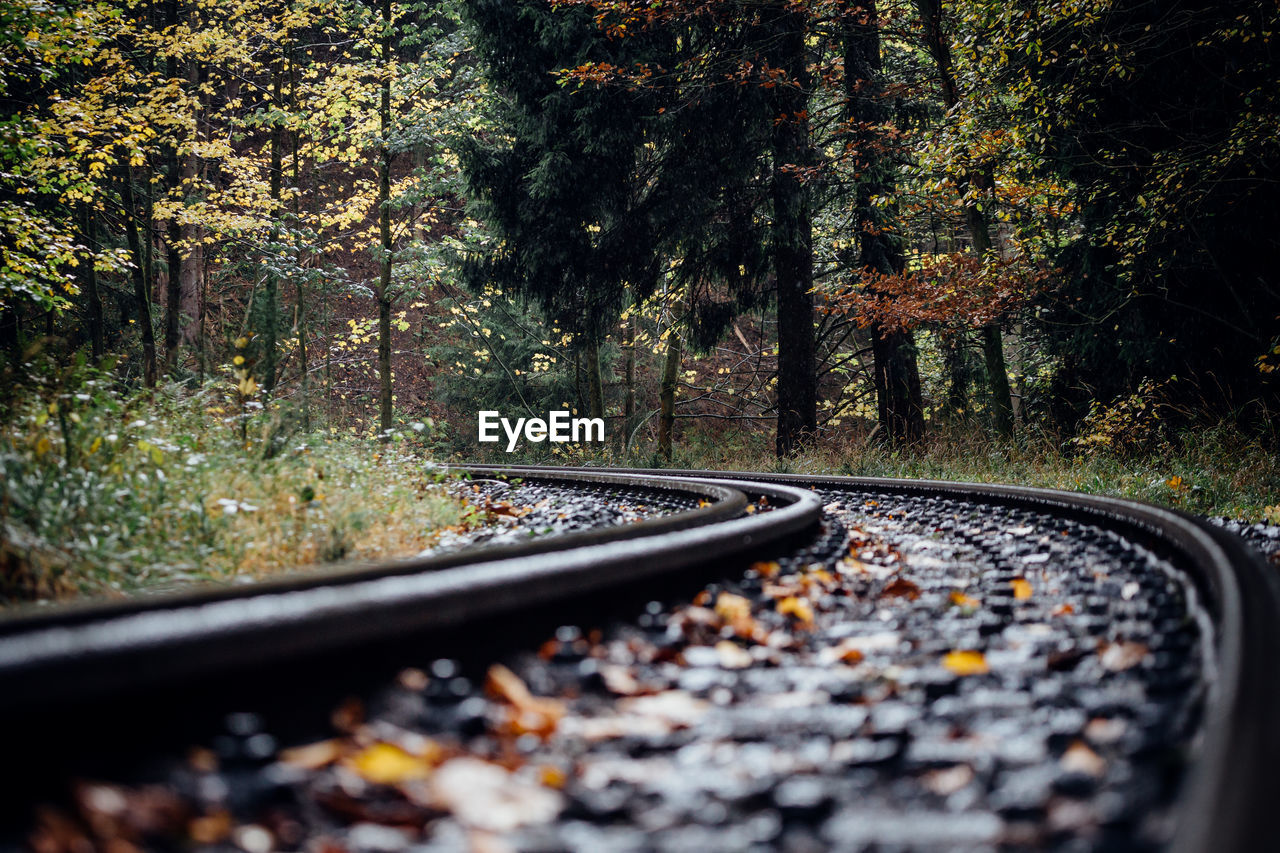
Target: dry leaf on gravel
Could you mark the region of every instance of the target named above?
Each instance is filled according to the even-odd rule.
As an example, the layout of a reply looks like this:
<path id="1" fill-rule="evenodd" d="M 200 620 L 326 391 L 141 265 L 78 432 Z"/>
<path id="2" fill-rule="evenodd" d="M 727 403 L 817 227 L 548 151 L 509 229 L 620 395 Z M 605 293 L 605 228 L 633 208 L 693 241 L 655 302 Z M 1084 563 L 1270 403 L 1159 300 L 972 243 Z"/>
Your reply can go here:
<path id="1" fill-rule="evenodd" d="M 344 754 L 344 742 L 339 739 L 330 739 L 283 750 L 277 755 L 280 762 L 305 770 L 316 770 L 336 762 Z"/>
<path id="2" fill-rule="evenodd" d="M 506 703 L 510 712 L 506 727 L 509 732 L 517 735 L 529 733 L 536 734 L 544 738 L 550 735 L 565 712 L 564 704 L 556 700 L 533 695 L 523 681 L 509 669 L 498 663 L 488 669 L 485 688 L 490 695 Z"/>
<path id="3" fill-rule="evenodd" d="M 1030 582 L 1023 578 L 1016 578 L 1011 581 L 1015 600 L 1026 600 L 1031 598 L 1033 594 L 1033 588 Z"/>
<path id="4" fill-rule="evenodd" d="M 755 662 L 751 654 L 735 643 L 728 640 L 722 640 L 715 645 L 715 650 L 719 658 L 720 666 L 726 669 L 741 669 L 749 667 Z"/>
<path id="5" fill-rule="evenodd" d="M 1078 773 L 1094 777 L 1101 777 L 1106 771 L 1106 762 L 1082 741 L 1076 740 L 1067 749 L 1062 756 L 1059 763 L 1063 770 L 1074 773 Z"/>
<path id="6" fill-rule="evenodd" d="M 749 638 L 754 634 L 756 626 L 751 614 L 751 602 L 745 597 L 729 593 L 723 592 L 717 598 L 715 605 L 715 613 L 741 637 Z"/>
<path id="7" fill-rule="evenodd" d="M 619 708 L 625 713 L 656 718 L 676 728 L 684 728 L 696 724 L 711 707 L 710 703 L 697 698 L 684 690 L 669 690 L 649 696 L 636 697 L 619 701 Z"/>
<path id="8" fill-rule="evenodd" d="M 343 764 L 368 782 L 384 785 L 398 785 L 412 780 L 426 778 L 443 758 L 444 750 L 433 741 L 427 740 L 421 753 L 411 753 L 396 744 L 377 742 L 344 760 Z"/>
<path id="9" fill-rule="evenodd" d="M 1145 644 L 1129 641 L 1123 641 L 1118 643 L 1104 644 L 1099 649 L 1102 665 L 1108 670 L 1114 672 L 1124 671 L 1140 664 L 1148 653 L 1148 648 Z"/>
<path id="10" fill-rule="evenodd" d="M 955 650 L 946 654 L 943 659 L 942 664 L 946 669 L 959 676 L 965 676 L 986 674 L 990 671 L 985 658 L 981 652 L 969 650 Z"/>
<path id="11" fill-rule="evenodd" d="M 778 613 L 791 616 L 806 625 L 812 625 L 814 621 L 814 614 L 811 606 L 806 599 L 794 596 L 790 596 L 779 601 L 776 607 Z"/>
<path id="12" fill-rule="evenodd" d="M 925 773 L 922 779 L 923 786 L 932 793 L 942 796 L 948 796 L 964 788 L 976 777 L 970 765 L 960 764 L 947 768 L 935 770 Z"/>
<path id="13" fill-rule="evenodd" d="M 918 598 L 921 593 L 920 587 L 912 581 L 900 577 L 893 580 L 882 589 L 881 594 L 881 598 L 894 597 L 904 597 L 912 601 Z"/>

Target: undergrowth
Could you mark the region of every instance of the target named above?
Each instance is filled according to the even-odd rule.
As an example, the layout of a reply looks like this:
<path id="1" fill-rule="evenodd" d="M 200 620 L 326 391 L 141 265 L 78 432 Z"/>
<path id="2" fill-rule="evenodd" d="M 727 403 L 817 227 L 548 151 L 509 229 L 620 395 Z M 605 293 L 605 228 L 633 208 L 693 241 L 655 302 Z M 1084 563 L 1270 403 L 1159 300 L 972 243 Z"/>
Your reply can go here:
<path id="1" fill-rule="evenodd" d="M 32 382 L 4 413 L 0 426 L 0 602 L 128 593 L 140 589 L 162 589 L 195 581 L 251 580 L 299 566 L 345 559 L 385 558 L 412 554 L 430 545 L 440 528 L 465 521 L 466 509 L 440 487 L 441 476 L 420 452 L 420 436 L 409 428 L 387 444 L 302 433 L 286 410 L 242 403 L 214 384 L 196 391 L 170 386 L 147 392 L 120 390 L 109 374 L 80 367 L 62 370 Z"/>
<path id="2" fill-rule="evenodd" d="M 773 436 L 765 431 L 685 428 L 669 463 L 650 452 L 622 455 L 605 448 L 571 454 L 560 452 L 538 457 L 536 445 L 524 454 L 490 454 L 490 462 L 536 462 L 796 473 L 1016 484 L 1128 498 L 1202 514 L 1280 523 L 1280 457 L 1263 437 L 1247 435 L 1226 423 L 1208 427 L 1184 427 L 1154 442 L 1075 442 L 1050 433 L 1027 430 L 1010 439 L 994 438 L 981 429 L 935 428 L 927 439 L 914 447 L 893 449 L 859 434 L 850 434 L 830 440 L 792 458 L 779 460 L 773 453 Z"/>

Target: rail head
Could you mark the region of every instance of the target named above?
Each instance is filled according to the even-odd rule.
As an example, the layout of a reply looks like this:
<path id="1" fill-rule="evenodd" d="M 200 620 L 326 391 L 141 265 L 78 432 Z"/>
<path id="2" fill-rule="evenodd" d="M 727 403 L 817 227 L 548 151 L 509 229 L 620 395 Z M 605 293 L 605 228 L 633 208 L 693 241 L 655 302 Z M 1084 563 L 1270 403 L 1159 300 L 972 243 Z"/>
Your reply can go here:
<path id="1" fill-rule="evenodd" d="M 666 517 L 675 522 L 632 532 L 643 524 L 625 526 L 626 536 L 553 537 L 527 547 L 482 549 L 449 557 L 377 566 L 329 579 L 186 595 L 142 606 L 76 612 L 71 619 L 28 622 L 0 638 L 0 715 L 20 714 L 70 698 L 82 699 L 159 685 L 174 680 L 382 640 L 419 631 L 433 631 L 546 603 L 750 554 L 817 525 L 822 507 L 812 492 L 791 487 L 706 480 L 696 483 L 669 481 L 662 484 L 722 498 L 712 507 Z M 771 511 L 744 515 L 745 490 L 770 497 Z M 657 482 L 636 476 L 591 477 L 590 482 L 635 486 Z"/>
<path id="2" fill-rule="evenodd" d="M 1177 853 L 1208 851 L 1271 851 L 1280 841 L 1270 809 L 1280 798 L 1280 612 L 1280 575 L 1238 537 L 1188 513 L 1129 500 L 1050 489 L 994 484 L 750 472 L 716 472 L 721 480 L 775 483 L 815 489 L 848 489 L 951 498 L 1026 508 L 1089 523 L 1115 531 L 1167 559 L 1188 577 L 1211 614 L 1216 665 L 1203 729 L 1204 735 L 1180 794 L 1171 849 Z M 705 472 L 661 469 L 663 475 L 698 479 Z M 636 473 L 658 474 L 650 469 L 613 469 Z"/>

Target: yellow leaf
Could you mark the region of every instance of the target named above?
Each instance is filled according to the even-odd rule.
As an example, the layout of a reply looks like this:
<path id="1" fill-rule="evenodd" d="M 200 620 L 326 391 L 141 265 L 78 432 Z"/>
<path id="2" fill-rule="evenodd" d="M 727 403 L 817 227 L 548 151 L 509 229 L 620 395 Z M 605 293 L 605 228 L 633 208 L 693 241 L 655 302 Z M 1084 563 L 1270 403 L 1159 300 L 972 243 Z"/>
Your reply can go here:
<path id="1" fill-rule="evenodd" d="M 46 454 L 51 448 L 51 441 L 46 437 L 41 437 L 38 441 L 35 449 L 37 458 L 39 458 Z"/>
<path id="2" fill-rule="evenodd" d="M 428 741 L 429 748 L 419 755 L 412 754 L 398 746 L 383 742 L 373 744 L 354 756 L 346 762 L 347 766 L 367 781 L 377 784 L 392 785 L 427 777 L 442 756 L 442 750 L 434 742 Z"/>
<path id="3" fill-rule="evenodd" d="M 1020 600 L 1026 600 L 1031 598 L 1033 594 L 1033 587 L 1025 578 L 1016 578 L 1011 581 L 1015 599 Z"/>
<path id="4" fill-rule="evenodd" d="M 814 620 L 814 615 L 811 607 L 806 600 L 795 596 L 790 596 L 778 602 L 776 609 L 780 614 L 792 616 L 805 624 L 811 625 Z"/>
<path id="5" fill-rule="evenodd" d="M 985 657 L 981 652 L 969 650 L 953 650 L 943 657 L 942 665 L 956 675 L 964 676 L 987 674 L 989 670 Z"/>
<path id="6" fill-rule="evenodd" d="M 980 604 L 978 599 L 964 594 L 958 591 L 954 591 L 950 593 L 949 599 L 951 603 L 959 607 L 972 608 L 977 608 Z"/>

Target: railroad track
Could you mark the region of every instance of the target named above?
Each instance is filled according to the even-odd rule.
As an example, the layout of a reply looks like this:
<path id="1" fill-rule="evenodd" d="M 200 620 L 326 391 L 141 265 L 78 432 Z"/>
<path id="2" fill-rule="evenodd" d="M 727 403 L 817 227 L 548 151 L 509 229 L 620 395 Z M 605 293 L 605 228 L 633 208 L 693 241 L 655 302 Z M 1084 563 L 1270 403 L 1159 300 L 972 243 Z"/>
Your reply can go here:
<path id="1" fill-rule="evenodd" d="M 444 848 L 457 828 L 513 838 L 522 849 L 763 848 L 963 847 L 1171 847 L 1177 850 L 1275 849 L 1280 840 L 1266 807 L 1276 799 L 1280 709 L 1280 586 L 1260 559 L 1230 535 L 1183 514 L 1122 501 L 1015 487 L 755 474 L 473 466 L 471 473 L 654 510 L 642 522 L 388 564 L 350 567 L 254 586 L 31 614 L 0 622 L 0 724 L 22 736 L 10 764 L 31 772 L 27 795 L 14 801 L 7 825 L 20 828 L 32 802 L 56 797 L 67 777 L 120 778 L 176 748 L 223 738 L 223 775 L 291 766 L 290 797 L 327 804 L 324 821 L 379 822 L 329 790 L 360 767 L 371 739 L 423 738 L 453 745 L 432 760 L 435 777 L 493 779 L 499 765 L 533 812 L 494 829 L 421 779 L 371 785 L 370 799 L 400 796 L 409 804 L 388 823 L 424 823 Z M 322 738 L 331 708 L 350 692 L 377 696 L 362 727 L 327 742 L 334 753 L 303 772 L 263 746 Z M 509 728 L 521 703 L 555 718 L 547 727 Z M 542 798 L 518 786 L 536 764 L 551 774 Z M 758 767 L 737 787 L 722 781 L 744 766 Z M 552 712 L 525 688 L 559 695 Z M 488 699 L 476 686 L 488 670 Z"/>

